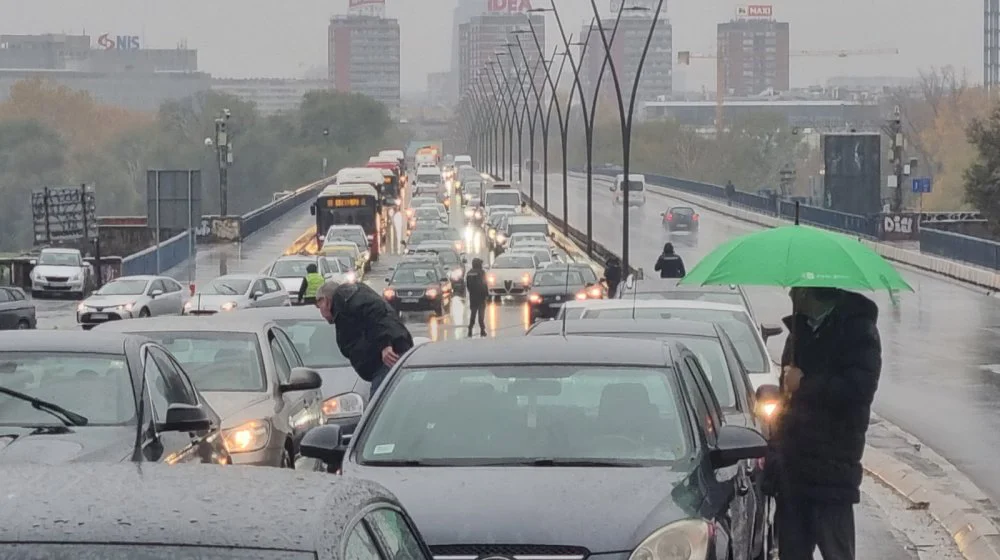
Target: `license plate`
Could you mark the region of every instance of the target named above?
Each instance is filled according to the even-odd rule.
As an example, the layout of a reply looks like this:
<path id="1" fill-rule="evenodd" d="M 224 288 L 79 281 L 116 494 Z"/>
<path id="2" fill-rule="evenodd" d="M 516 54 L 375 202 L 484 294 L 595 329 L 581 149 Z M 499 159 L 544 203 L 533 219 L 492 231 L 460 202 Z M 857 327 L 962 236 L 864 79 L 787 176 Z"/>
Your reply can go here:
<path id="1" fill-rule="evenodd" d="M 677 224 L 676 227 L 680 229 L 687 229 L 689 226 L 686 224 Z"/>
<path id="2" fill-rule="evenodd" d="M 552 303 L 548 305 L 551 308 L 559 308 L 564 304 L 560 303 Z"/>
<path id="3" fill-rule="evenodd" d="M 413 304 L 418 302 L 420 298 L 403 298 L 401 299 L 402 303 Z"/>
<path id="4" fill-rule="evenodd" d="M 99 313 L 94 313 L 89 316 L 93 320 L 107 320 L 109 316 L 107 315 L 109 314 Z"/>

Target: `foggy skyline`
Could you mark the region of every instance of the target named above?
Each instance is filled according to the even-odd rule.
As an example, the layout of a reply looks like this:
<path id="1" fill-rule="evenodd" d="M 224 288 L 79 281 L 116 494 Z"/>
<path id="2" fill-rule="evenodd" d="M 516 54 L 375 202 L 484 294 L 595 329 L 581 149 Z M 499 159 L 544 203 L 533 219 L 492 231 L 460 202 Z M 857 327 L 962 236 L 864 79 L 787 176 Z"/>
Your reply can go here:
<path id="1" fill-rule="evenodd" d="M 199 51 L 199 69 L 220 77 L 301 78 L 311 69 L 327 67 L 327 28 L 330 16 L 347 12 L 347 0 L 296 0 L 290 3 L 226 0 L 91 0 L 85 3 L 75 0 L 0 0 L 5 16 L 0 24 L 0 34 L 87 33 L 95 40 L 100 34 L 140 35 L 144 48 L 173 48 L 182 42 Z M 948 65 L 967 72 L 971 82 L 982 81 L 982 3 L 978 0 L 966 0 L 946 6 L 929 0 L 786 0 L 773 2 L 775 19 L 790 22 L 791 50 L 823 50 L 899 48 L 899 56 L 795 57 L 791 63 L 792 87 L 823 83 L 827 77 L 844 75 L 879 76 L 914 76 L 921 70 Z M 402 90 L 407 93 L 425 90 L 427 73 L 449 70 L 451 54 L 452 12 L 458 0 L 386 0 L 388 16 L 400 19 L 402 38 Z M 715 53 L 716 23 L 730 20 L 739 1 L 667 0 L 667 14 L 673 26 L 676 83 L 683 80 L 686 89 L 714 88 L 715 61 L 697 58 L 689 68 L 676 65 L 676 50 Z M 592 14 L 588 0 L 556 0 L 568 32 L 576 34 Z M 548 16 L 549 49 L 559 37 L 553 18 Z M 600 0 L 598 7 L 608 12 L 610 0 Z M 541 7 L 548 7 L 548 0 L 532 0 Z"/>

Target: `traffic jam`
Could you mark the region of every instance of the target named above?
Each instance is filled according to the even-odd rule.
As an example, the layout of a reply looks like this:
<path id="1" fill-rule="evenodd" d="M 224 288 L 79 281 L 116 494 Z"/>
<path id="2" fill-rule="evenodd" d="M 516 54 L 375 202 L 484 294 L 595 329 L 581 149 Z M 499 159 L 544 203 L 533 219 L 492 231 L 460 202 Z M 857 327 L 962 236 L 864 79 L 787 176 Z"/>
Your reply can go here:
<path id="1" fill-rule="evenodd" d="M 764 559 L 773 557 L 773 501 L 761 488 L 771 420 L 780 408 L 779 368 L 768 356 L 766 342 L 783 328 L 759 323 L 742 288 L 736 286 L 682 287 L 674 280 L 628 277 L 610 289 L 602 266 L 572 255 L 546 220 L 531 211 L 517 188 L 478 171 L 469 155 L 446 156 L 434 145 L 409 153 L 385 149 L 359 167 L 340 169 L 310 205 L 316 234 L 257 273 L 224 274 L 191 290 L 170 276 L 124 276 L 97 288 L 79 251 L 46 249 L 37 257 L 29 289 L 0 288 L 0 363 L 1 523 L 18 541 L 0 543 L 0 558 L 310 558 L 444 560 L 598 560 Z M 436 342 L 414 330 L 414 347 L 397 358 L 375 393 L 339 348 L 337 328 L 316 307 L 321 287 L 328 282 L 372 286 L 393 317 L 455 317 L 466 337 Z M 78 298 L 75 330 L 36 329 L 36 317 L 17 302 L 66 295 Z M 524 310 L 529 328 L 490 334 L 481 317 L 486 305 Z M 663 228 L 697 232 L 699 216 L 692 208 L 674 207 L 663 214 Z"/>

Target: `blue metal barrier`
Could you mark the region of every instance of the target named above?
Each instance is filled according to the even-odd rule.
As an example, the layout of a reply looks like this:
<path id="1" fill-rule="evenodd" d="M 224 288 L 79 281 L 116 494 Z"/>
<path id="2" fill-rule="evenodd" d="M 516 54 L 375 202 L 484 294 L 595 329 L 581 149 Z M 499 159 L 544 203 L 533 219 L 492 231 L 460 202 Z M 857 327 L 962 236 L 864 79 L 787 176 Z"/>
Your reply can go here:
<path id="1" fill-rule="evenodd" d="M 246 238 L 303 203 L 316 197 L 319 192 L 327 185 L 327 180 L 311 184 L 297 190 L 291 195 L 283 198 L 243 215 L 240 233 L 241 238 Z"/>
<path id="2" fill-rule="evenodd" d="M 960 261 L 995 270 L 1000 270 L 1000 243 L 988 240 L 922 226 L 919 232 L 920 252 L 936 255 L 951 260 Z"/>
<path id="3" fill-rule="evenodd" d="M 121 276 L 144 275 L 152 275 L 164 272 L 182 263 L 191 256 L 191 245 L 188 232 L 184 232 L 160 243 L 159 248 L 159 270 L 157 270 L 157 255 L 156 246 L 151 247 L 127 257 L 122 261 Z"/>

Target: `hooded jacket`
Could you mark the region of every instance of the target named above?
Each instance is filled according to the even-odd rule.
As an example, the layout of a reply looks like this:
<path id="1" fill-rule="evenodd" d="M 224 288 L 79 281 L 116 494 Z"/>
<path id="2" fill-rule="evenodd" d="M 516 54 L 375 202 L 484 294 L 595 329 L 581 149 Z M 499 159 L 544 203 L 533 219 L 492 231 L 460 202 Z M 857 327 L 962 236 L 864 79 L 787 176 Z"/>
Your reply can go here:
<path id="1" fill-rule="evenodd" d="M 473 305 L 480 305 L 485 304 L 489 294 L 484 270 L 482 264 L 482 260 L 478 258 L 474 258 L 472 264 L 472 268 L 466 273 L 466 284 L 469 303 Z"/>
<path id="2" fill-rule="evenodd" d="M 858 503 L 863 472 L 861 464 L 872 405 L 879 380 L 882 362 L 880 338 L 877 328 L 878 309 L 874 302 L 856 293 L 842 292 L 840 300 L 833 309 L 815 328 L 801 315 L 787 316 L 784 321 L 790 333 L 783 352 L 782 365 L 796 365 L 803 373 L 799 388 L 788 400 L 779 418 L 773 444 L 777 450 L 779 489 L 828 503 Z"/>
<path id="3" fill-rule="evenodd" d="M 654 270 L 660 272 L 660 278 L 683 278 L 686 274 L 686 270 L 682 258 L 674 252 L 672 245 L 668 243 L 664 248 L 663 252 L 655 263 Z"/>
<path id="4" fill-rule="evenodd" d="M 400 355 L 411 349 L 414 345 L 412 337 L 408 330 L 399 319 L 397 313 L 369 286 L 359 283 L 341 284 L 334 293 L 332 299 L 333 323 L 336 327 L 337 344 L 343 355 L 349 359 L 353 368 L 362 379 L 370 381 L 383 365 L 381 353 L 385 347 L 390 346 Z"/>

